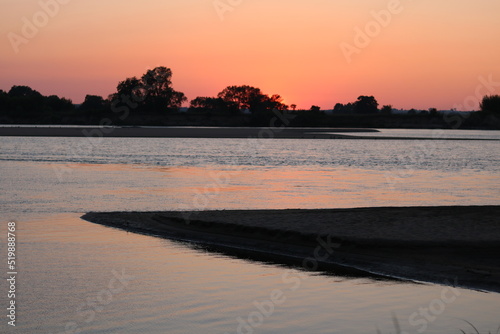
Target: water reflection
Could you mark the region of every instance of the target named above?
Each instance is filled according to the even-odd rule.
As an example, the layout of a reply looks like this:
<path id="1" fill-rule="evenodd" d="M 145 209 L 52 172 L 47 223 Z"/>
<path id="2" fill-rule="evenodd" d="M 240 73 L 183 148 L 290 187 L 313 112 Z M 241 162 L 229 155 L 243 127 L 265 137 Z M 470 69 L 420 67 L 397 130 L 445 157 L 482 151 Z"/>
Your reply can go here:
<path id="1" fill-rule="evenodd" d="M 283 302 L 275 305 L 273 313 L 265 319 L 256 332 L 269 333 L 375 333 L 377 327 L 384 333 L 394 332 L 391 315 L 395 311 L 404 330 L 415 334 L 420 327 L 410 325 L 409 317 L 421 307 L 428 307 L 433 300 L 440 297 L 443 287 L 434 285 L 417 285 L 404 282 L 382 281 L 364 278 L 345 278 L 341 276 L 306 272 L 288 267 L 251 261 L 198 249 L 168 240 L 130 233 L 85 222 L 74 215 L 53 215 L 35 219 L 26 216 L 19 219 L 23 265 L 23 293 L 19 299 L 23 316 L 18 329 L 24 333 L 61 333 L 68 322 L 76 322 L 83 333 L 114 332 L 129 334 L 140 332 L 155 333 L 237 333 L 240 318 L 248 322 L 248 316 L 259 309 L 255 306 L 270 300 L 273 291 L 281 290 Z M 499 304 L 498 294 L 487 294 L 460 289 L 460 295 L 428 326 L 427 333 L 453 332 L 453 328 L 465 328 L 459 319 L 466 319 L 486 330 L 498 327 L 496 314 Z M 79 306 L 108 286 L 114 268 L 136 278 L 97 313 L 92 322 L 87 323 L 78 311 Z"/>

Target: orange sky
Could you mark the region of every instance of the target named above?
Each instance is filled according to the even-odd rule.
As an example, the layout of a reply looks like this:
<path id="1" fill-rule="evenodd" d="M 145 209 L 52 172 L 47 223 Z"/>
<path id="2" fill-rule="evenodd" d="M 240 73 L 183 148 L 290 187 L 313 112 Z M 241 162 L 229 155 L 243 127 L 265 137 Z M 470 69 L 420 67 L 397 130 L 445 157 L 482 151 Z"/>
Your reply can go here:
<path id="1" fill-rule="evenodd" d="M 229 85 L 249 84 L 261 88 L 266 94 L 281 94 L 287 103 L 308 109 L 313 103 L 329 110 L 338 102 L 345 103 L 353 101 L 360 95 L 374 95 L 381 104 L 391 104 L 397 108 L 430 108 L 449 109 L 474 100 L 476 88 L 481 84 L 479 77 L 490 78 L 499 85 L 479 89 L 480 93 L 500 93 L 500 2 L 495 0 L 309 0 L 146 0 L 142 1 L 96 0 L 0 0 L 0 89 L 8 90 L 14 84 L 30 86 L 46 95 L 54 94 L 70 98 L 76 103 L 81 103 L 86 94 L 107 95 L 115 91 L 117 82 L 131 76 L 140 76 L 148 69 L 161 65 L 172 68 L 174 88 L 185 93 L 190 100 L 198 96 L 213 96 Z M 356 27 L 363 31 L 368 27 L 371 36 L 361 44 L 356 39 Z M 389 13 L 383 26 L 375 20 L 371 11 Z M 358 50 L 348 60 L 341 47 L 347 45 Z M 27 22 L 40 25 L 34 33 L 26 28 Z"/>

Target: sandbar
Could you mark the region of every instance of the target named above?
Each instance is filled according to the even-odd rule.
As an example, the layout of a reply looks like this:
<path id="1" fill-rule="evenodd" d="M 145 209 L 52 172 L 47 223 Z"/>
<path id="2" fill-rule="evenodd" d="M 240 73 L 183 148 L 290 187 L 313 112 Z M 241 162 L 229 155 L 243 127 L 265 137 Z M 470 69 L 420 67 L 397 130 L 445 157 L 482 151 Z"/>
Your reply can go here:
<path id="1" fill-rule="evenodd" d="M 431 207 L 389 207 L 338 209 L 324 209 L 182 211 L 144 212 L 90 212 L 81 217 L 90 222 L 170 239 L 184 241 L 207 249 L 247 258 L 291 265 L 306 270 L 321 271 L 344 276 L 361 276 L 458 286 L 483 291 L 500 292 L 500 206 L 435 206 Z"/>
<path id="2" fill-rule="evenodd" d="M 335 139 L 349 138 L 352 136 L 344 133 L 373 132 L 380 132 L 374 129 L 344 128 L 306 128 L 284 127 L 180 127 L 173 126 L 169 127 L 125 126 L 112 126 L 108 127 L 88 126 L 28 126 L 22 125 L 14 126 L 0 126 L 0 136 L 57 137 L 119 137 L 142 138 L 263 138 L 261 139 L 274 138 L 295 139 L 308 138 L 312 139 L 316 138 Z"/>

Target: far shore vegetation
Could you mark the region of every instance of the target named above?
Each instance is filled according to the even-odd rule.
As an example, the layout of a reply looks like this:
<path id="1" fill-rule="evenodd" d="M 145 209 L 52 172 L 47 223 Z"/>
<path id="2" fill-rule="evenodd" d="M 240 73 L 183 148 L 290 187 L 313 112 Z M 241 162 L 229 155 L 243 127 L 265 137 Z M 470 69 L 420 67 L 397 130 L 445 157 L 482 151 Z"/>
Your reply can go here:
<path id="1" fill-rule="evenodd" d="M 105 98 L 101 96 L 87 95 L 83 103 L 77 106 L 70 100 L 53 95 L 45 97 L 37 91 L 27 86 L 14 86 L 8 91 L 0 90 L 0 124 L 120 125 L 158 126 L 270 126 L 270 122 L 276 119 L 276 114 L 280 112 L 280 119 L 286 118 L 286 125 L 292 127 L 349 127 L 372 128 L 433 128 L 456 129 L 500 129 L 500 95 L 484 96 L 480 105 L 480 110 L 468 112 L 452 110 L 444 112 L 433 108 L 422 110 L 411 109 L 406 111 L 396 110 L 390 105 L 380 106 L 374 96 L 360 96 L 351 103 L 333 105 L 331 110 L 325 111 L 314 105 L 305 110 L 299 110 L 295 104 L 286 105 L 279 94 L 268 95 L 258 88 L 246 85 L 236 86 L 229 86 L 213 97 L 197 97 L 189 101 L 189 108 L 181 108 L 188 100 L 184 93 L 174 90 L 172 86 L 172 71 L 165 67 L 158 67 L 148 71 L 139 78 L 135 77 L 128 78 L 118 83 L 116 92 Z"/>

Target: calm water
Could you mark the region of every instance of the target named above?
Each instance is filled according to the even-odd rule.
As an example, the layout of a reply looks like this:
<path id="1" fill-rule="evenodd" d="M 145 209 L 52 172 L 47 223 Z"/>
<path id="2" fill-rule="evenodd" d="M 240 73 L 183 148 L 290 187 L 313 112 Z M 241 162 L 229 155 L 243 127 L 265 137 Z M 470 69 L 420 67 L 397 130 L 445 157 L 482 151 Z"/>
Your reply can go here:
<path id="1" fill-rule="evenodd" d="M 391 314 L 396 313 L 403 329 L 409 333 L 457 333 L 469 329 L 463 319 L 473 322 L 482 332 L 495 331 L 499 325 L 500 295 L 459 289 L 450 290 L 442 286 L 387 282 L 322 275 L 210 253 L 184 244 L 95 225 L 78 219 L 86 211 L 278 208 L 318 208 L 376 206 L 500 204 L 499 141 L 377 141 L 335 140 L 162 139 L 10 138 L 2 137 L 0 143 L 1 254 L 6 254 L 5 239 L 7 220 L 15 220 L 18 225 L 18 327 L 11 331 L 4 320 L 0 325 L 0 332 L 35 333 L 374 333 L 395 333 Z M 270 307 L 269 301 L 276 290 L 281 291 L 279 302 Z M 429 308 L 428 320 L 417 312 L 423 308 Z M 8 291 L 3 279 L 0 289 Z M 115 277 L 121 277 L 124 284 L 120 285 Z"/>
<path id="2" fill-rule="evenodd" d="M 500 131 L 469 130 L 458 130 L 436 129 L 417 129 L 419 130 L 411 129 L 380 129 L 379 132 L 371 133 L 360 132 L 359 136 L 392 137 L 410 137 L 425 138 L 448 139 L 487 139 L 500 140 Z"/>

